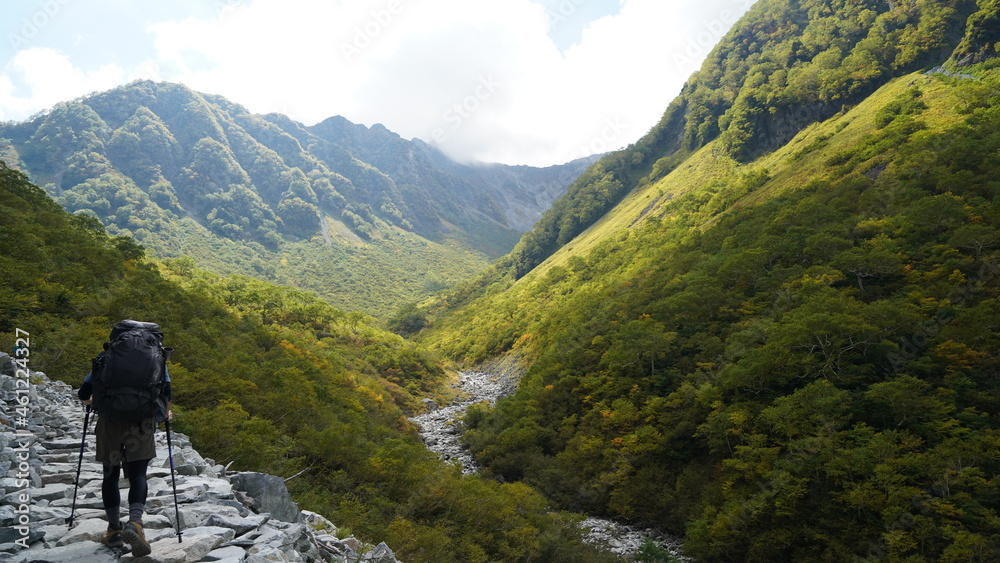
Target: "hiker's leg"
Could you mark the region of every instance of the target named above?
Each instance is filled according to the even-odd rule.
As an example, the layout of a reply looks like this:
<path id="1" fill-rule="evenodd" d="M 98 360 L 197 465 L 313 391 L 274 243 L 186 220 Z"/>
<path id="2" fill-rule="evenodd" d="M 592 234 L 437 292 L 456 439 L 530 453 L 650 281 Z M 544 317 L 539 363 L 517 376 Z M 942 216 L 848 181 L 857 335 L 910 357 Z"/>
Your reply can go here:
<path id="1" fill-rule="evenodd" d="M 118 484 L 121 466 L 119 465 L 113 465 L 109 462 L 102 462 L 103 475 L 102 486 L 102 494 L 103 504 L 108 520 L 109 526 L 109 530 L 115 530 L 121 528 L 119 512 L 121 499 Z"/>
<path id="2" fill-rule="evenodd" d="M 129 506 L 129 521 L 132 521 L 141 523 L 145 505 L 147 499 L 148 489 L 146 476 L 148 464 L 150 459 L 142 460 L 132 461 L 127 464 L 128 468 L 128 477 L 130 484 L 128 496 Z"/>
<path id="3" fill-rule="evenodd" d="M 149 459 L 127 462 L 130 486 L 128 498 L 129 502 L 129 520 L 124 527 L 123 536 L 130 545 L 132 549 L 133 556 L 140 557 L 147 555 L 151 552 L 150 546 L 144 535 L 142 520 L 147 494 L 146 472 Z"/>

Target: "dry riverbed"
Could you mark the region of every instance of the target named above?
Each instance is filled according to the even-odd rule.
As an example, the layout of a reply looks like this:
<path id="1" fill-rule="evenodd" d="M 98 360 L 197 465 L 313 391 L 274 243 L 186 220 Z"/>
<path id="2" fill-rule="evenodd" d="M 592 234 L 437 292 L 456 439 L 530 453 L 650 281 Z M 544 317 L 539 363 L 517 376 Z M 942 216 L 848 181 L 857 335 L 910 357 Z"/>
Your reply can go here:
<path id="1" fill-rule="evenodd" d="M 457 390 L 463 398 L 453 401 L 450 405 L 440 406 L 427 399 L 429 412 L 410 419 L 421 426 L 420 434 L 426 446 L 444 459 L 461 465 L 463 474 L 475 473 L 480 469 L 467 449 L 461 444 L 462 420 L 466 411 L 471 405 L 482 402 L 493 404 L 499 399 L 513 393 L 516 387 L 516 374 L 511 370 L 501 370 L 499 374 L 475 371 L 461 372 Z M 685 560 L 680 553 L 681 540 L 651 529 L 639 529 L 602 518 L 587 517 L 580 526 L 587 531 L 585 540 L 618 555 L 627 557 L 636 553 L 642 544 L 644 538 L 648 537 L 680 559 Z"/>

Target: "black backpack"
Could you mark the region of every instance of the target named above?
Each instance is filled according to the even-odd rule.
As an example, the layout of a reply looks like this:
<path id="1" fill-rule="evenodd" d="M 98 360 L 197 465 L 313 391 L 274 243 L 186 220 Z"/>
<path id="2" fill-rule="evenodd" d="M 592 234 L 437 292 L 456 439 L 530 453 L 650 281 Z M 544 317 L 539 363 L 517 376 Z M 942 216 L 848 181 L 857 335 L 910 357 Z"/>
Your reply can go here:
<path id="1" fill-rule="evenodd" d="M 157 324 L 130 320 L 123 320 L 112 329 L 107 349 L 92 361 L 93 404 L 99 415 L 109 422 L 138 422 L 148 418 L 155 418 L 159 423 L 165 419 L 166 407 L 163 393 L 166 382 L 166 370 L 164 349 L 162 345 L 163 334 Z"/>

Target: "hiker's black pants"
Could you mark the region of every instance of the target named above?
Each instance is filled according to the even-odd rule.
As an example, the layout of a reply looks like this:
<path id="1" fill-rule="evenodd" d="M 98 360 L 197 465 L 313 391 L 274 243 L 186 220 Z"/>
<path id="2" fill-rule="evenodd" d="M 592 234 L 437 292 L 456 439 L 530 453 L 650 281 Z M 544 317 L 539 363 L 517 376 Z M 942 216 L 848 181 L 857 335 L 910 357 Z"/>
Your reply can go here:
<path id="1" fill-rule="evenodd" d="M 145 504 L 148 492 L 146 475 L 149 459 L 129 462 L 125 463 L 126 475 L 130 483 L 128 496 L 129 506 L 138 503 Z M 121 468 L 120 464 L 113 466 L 105 461 L 103 468 L 102 494 L 105 508 L 112 508 L 121 505 L 121 499 L 118 485 Z"/>

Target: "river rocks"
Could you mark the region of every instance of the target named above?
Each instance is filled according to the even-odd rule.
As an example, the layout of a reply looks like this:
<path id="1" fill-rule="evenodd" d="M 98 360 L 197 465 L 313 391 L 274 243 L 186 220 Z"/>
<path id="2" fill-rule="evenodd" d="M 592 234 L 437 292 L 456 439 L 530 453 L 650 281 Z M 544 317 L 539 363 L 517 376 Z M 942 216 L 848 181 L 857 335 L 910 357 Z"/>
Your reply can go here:
<path id="1" fill-rule="evenodd" d="M 479 372 L 460 372 L 459 389 L 465 398 L 410 419 L 421 427 L 420 434 L 425 444 L 443 459 L 461 464 L 463 474 L 475 473 L 480 469 L 470 454 L 461 443 L 461 420 L 467 410 L 471 405 L 481 402 L 494 404 L 496 400 L 512 393 L 517 384 L 510 376 L 500 376 Z"/>
<path id="2" fill-rule="evenodd" d="M 468 398 L 410 419 L 421 426 L 420 433 L 426 446 L 445 460 L 461 463 L 463 475 L 480 470 L 470 454 L 461 444 L 462 420 L 469 406 L 481 402 L 492 404 L 513 392 L 523 371 L 515 356 L 506 356 L 479 367 L 482 371 L 460 372 L 459 388 Z M 629 556 L 637 553 L 645 538 L 649 538 L 682 561 L 687 561 L 680 553 L 681 540 L 664 535 L 654 530 L 637 530 L 625 525 L 608 520 L 590 517 L 581 523 L 584 540 L 619 556 Z"/>
<path id="3" fill-rule="evenodd" d="M 214 561 L 229 563 L 317 562 L 321 561 L 397 563 L 395 557 L 385 543 L 373 547 L 354 538 L 337 539 L 337 527 L 318 514 L 297 509 L 280 477 L 257 473 L 226 474 L 225 468 L 197 454 L 186 435 L 170 433 L 175 471 L 172 479 L 165 433 L 157 432 L 157 457 L 150 461 L 144 531 L 153 553 L 140 559 L 114 552 L 99 542 L 107 527 L 101 494 L 102 466 L 95 461 L 94 416 L 90 416 L 86 439 L 81 439 L 85 416 L 71 386 L 51 381 L 40 372 L 31 372 L 32 386 L 26 391 L 25 380 L 0 373 L 0 421 L 4 426 L 0 446 L 0 562 L 105 562 L 117 559 L 147 563 Z M 82 441 L 84 448 L 78 488 L 74 486 Z M 128 481 L 123 477 L 119 482 L 123 500 L 127 495 Z M 72 510 L 75 514 L 72 528 L 66 522 Z M 180 542 L 177 533 L 177 515 L 180 514 Z M 177 506 L 174 502 L 174 478 L 176 482 Z M 0 367 L 5 355 L 0 353 Z"/>

